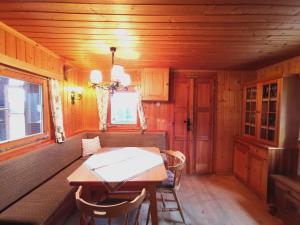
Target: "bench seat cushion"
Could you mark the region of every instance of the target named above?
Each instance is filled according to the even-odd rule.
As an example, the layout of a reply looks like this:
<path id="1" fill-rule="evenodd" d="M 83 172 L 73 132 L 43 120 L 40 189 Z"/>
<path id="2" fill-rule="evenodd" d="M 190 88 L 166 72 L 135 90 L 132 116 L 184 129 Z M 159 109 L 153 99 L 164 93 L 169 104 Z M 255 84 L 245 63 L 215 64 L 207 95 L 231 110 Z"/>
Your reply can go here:
<path id="1" fill-rule="evenodd" d="M 0 225 L 15 225 L 20 224 L 25 225 L 33 225 L 48 224 L 47 220 L 51 220 L 55 214 L 60 205 L 67 199 L 71 198 L 75 199 L 75 194 L 76 188 L 69 185 L 66 178 L 77 168 L 83 163 L 84 159 L 79 159 L 63 170 L 56 175 L 45 183 L 40 186 L 11 206 L 0 214 Z"/>

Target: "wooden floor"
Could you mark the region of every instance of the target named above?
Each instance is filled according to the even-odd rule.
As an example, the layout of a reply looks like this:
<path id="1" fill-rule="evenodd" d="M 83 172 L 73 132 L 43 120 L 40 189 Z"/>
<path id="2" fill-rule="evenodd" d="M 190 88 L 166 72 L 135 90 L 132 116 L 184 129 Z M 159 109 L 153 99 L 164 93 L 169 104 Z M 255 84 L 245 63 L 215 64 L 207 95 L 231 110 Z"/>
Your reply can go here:
<path id="1" fill-rule="evenodd" d="M 179 197 L 181 201 L 187 222 L 185 224 L 198 225 L 283 225 L 279 219 L 270 215 L 267 211 L 265 204 L 254 194 L 232 176 L 186 176 L 182 178 L 181 188 L 179 192 Z M 159 213 L 160 225 L 175 225 L 182 224 L 178 212 L 167 212 Z M 71 216 L 65 224 L 66 225 L 79 225 L 79 215 L 76 210 Z M 148 204 L 144 203 L 142 210 L 140 225 L 144 225 L 147 211 L 148 209 Z"/>

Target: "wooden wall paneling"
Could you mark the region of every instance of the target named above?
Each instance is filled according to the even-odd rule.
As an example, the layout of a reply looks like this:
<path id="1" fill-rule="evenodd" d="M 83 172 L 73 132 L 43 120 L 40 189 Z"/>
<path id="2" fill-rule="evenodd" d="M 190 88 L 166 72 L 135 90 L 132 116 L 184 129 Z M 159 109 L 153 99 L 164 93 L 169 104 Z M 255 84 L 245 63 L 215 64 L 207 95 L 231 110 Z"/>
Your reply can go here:
<path id="1" fill-rule="evenodd" d="M 85 117 L 84 112 L 84 108 L 85 106 L 83 101 L 84 97 L 80 100 L 75 100 L 74 104 L 71 103 L 71 94 L 69 88 L 72 87 L 83 87 L 84 83 L 83 84 L 84 80 L 82 77 L 82 73 L 78 70 L 76 68 L 72 68 L 67 71 L 67 76 L 66 74 L 67 79 L 63 83 L 63 103 L 64 117 L 64 121 L 65 131 L 67 136 L 71 136 L 84 130 L 85 130 L 85 126 L 84 128 L 85 123 L 84 119 Z M 83 91 L 83 97 L 85 94 Z"/>
<path id="2" fill-rule="evenodd" d="M 34 65 L 38 67 L 41 67 L 41 59 L 42 61 L 41 55 L 41 51 L 38 47 L 34 47 Z"/>
<path id="3" fill-rule="evenodd" d="M 6 32 L 5 33 L 5 53 L 8 57 L 9 56 L 13 58 L 16 58 L 16 37 L 10 33 Z"/>
<path id="4" fill-rule="evenodd" d="M 299 56 L 286 60 L 282 61 L 278 63 L 267 66 L 257 70 L 257 81 L 269 80 L 274 79 L 281 78 L 285 76 L 288 76 L 292 74 L 300 74 L 300 56 Z"/>
<path id="5" fill-rule="evenodd" d="M 5 31 L 1 29 L 0 30 L 0 52 L 1 54 L 5 54 Z"/>
<path id="6" fill-rule="evenodd" d="M 48 68 L 47 69 L 48 62 L 48 58 L 47 53 L 42 51 L 41 54 L 41 68 L 47 70 Z"/>
<path id="7" fill-rule="evenodd" d="M 28 43 L 26 43 L 26 62 L 32 65 L 34 65 L 34 46 L 32 44 Z"/>
<path id="8" fill-rule="evenodd" d="M 234 140 L 234 136 L 241 134 L 241 127 L 242 105 L 242 79 L 250 79 L 242 77 L 255 76 L 255 73 L 249 72 L 219 72 L 217 78 L 217 91 L 216 114 L 215 143 L 215 151 L 214 155 L 215 167 L 214 169 L 216 173 L 231 173 L 233 168 L 233 158 Z"/>
<path id="9" fill-rule="evenodd" d="M 25 41 L 19 38 L 17 38 L 17 59 L 22 61 L 26 61 L 26 46 Z"/>
<path id="10" fill-rule="evenodd" d="M 5 65 L 26 71 L 32 73 L 43 76 L 54 78 L 62 81 L 63 75 L 63 64 L 58 56 L 52 52 L 11 28 L 1 22 L 0 23 L 0 63 Z M 47 57 L 42 57 L 47 55 Z"/>

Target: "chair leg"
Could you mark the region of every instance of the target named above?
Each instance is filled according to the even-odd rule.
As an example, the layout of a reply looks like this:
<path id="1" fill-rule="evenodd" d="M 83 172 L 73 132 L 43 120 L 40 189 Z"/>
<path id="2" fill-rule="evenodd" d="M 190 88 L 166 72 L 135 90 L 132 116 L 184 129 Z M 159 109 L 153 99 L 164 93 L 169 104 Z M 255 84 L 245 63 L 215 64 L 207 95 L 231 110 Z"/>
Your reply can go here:
<path id="1" fill-rule="evenodd" d="M 150 205 L 149 203 L 149 207 L 147 215 L 146 225 L 148 225 L 150 218 Z"/>
<path id="2" fill-rule="evenodd" d="M 163 196 L 163 193 L 161 191 L 161 198 L 163 206 L 164 211 L 166 208 L 165 200 Z"/>
<path id="3" fill-rule="evenodd" d="M 183 212 L 178 198 L 176 191 L 173 189 L 172 191 L 178 207 L 181 217 L 183 221 L 184 224 L 185 222 L 185 220 Z"/>

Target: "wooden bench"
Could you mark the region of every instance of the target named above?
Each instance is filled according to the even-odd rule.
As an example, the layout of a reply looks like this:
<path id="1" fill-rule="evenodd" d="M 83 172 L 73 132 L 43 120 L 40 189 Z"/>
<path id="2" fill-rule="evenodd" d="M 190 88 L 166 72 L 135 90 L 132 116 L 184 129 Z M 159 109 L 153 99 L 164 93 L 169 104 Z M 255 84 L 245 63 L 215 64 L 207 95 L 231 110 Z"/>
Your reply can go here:
<path id="1" fill-rule="evenodd" d="M 137 132 L 111 132 L 107 133 L 99 132 L 85 132 L 69 138 L 64 144 L 53 144 L 6 161 L 0 163 L 0 221 L 0 225 L 57 225 L 62 224 L 69 214 L 75 207 L 75 196 L 76 188 L 70 186 L 66 179 L 84 160 L 81 157 L 81 138 L 90 138 L 99 135 L 102 147 L 124 147 L 130 146 L 134 147 L 151 146 L 159 147 L 161 149 L 166 149 L 166 134 L 162 132 L 149 133 L 141 134 Z"/>

